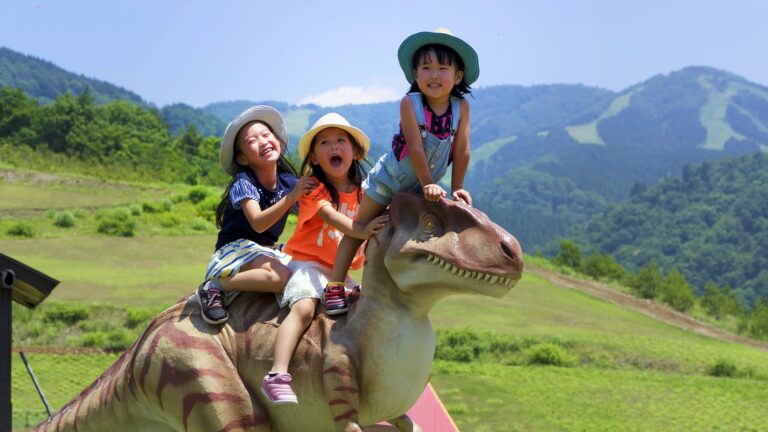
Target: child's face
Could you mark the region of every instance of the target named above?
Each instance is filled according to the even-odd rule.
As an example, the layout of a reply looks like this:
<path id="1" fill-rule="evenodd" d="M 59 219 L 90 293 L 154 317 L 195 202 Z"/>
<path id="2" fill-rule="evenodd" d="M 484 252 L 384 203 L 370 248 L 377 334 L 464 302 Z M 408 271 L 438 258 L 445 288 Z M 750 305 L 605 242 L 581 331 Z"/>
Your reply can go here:
<path id="1" fill-rule="evenodd" d="M 249 166 L 254 171 L 267 168 L 271 169 L 275 167 L 278 160 L 281 154 L 281 145 L 277 138 L 266 125 L 258 122 L 254 122 L 244 127 L 240 132 L 238 136 L 238 140 L 239 152 L 236 158 L 237 164 Z"/>
<path id="2" fill-rule="evenodd" d="M 354 160 L 359 159 L 359 154 L 352 142 L 347 132 L 342 129 L 334 127 L 330 127 L 320 131 L 314 138 L 310 159 L 313 165 L 319 165 L 328 178 L 335 179 L 345 179 Z"/>
<path id="3" fill-rule="evenodd" d="M 414 71 L 414 75 L 418 86 L 421 92 L 428 98 L 434 100 L 448 98 L 454 86 L 460 83 L 463 77 L 463 71 L 457 70 L 455 64 L 440 64 L 434 51 L 430 51 L 419 59 L 419 62 Z"/>

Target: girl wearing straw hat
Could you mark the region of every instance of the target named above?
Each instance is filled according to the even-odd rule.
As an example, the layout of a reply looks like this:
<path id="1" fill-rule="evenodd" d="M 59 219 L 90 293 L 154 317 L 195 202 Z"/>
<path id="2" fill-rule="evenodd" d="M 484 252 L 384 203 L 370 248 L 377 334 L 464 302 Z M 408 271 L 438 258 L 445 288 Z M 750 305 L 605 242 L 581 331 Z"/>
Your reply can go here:
<path id="1" fill-rule="evenodd" d="M 236 117 L 225 130 L 220 149 L 220 164 L 232 178 L 222 197 L 216 213 L 217 224 L 220 228 L 216 245 L 216 251 L 210 260 L 203 283 L 196 292 L 201 308 L 202 317 L 207 323 L 218 324 L 225 322 L 229 316 L 225 306 L 241 291 L 281 292 L 291 274 L 287 267 L 290 257 L 273 248 L 284 228 L 289 210 L 293 209 L 302 194 L 311 190 L 316 184 L 309 176 L 297 180 L 295 171 L 284 156 L 288 137 L 282 116 L 275 108 L 260 105 L 249 108 Z"/>
<path id="2" fill-rule="evenodd" d="M 313 176 L 318 185 L 312 192 L 301 197 L 296 229 L 286 245 L 285 251 L 293 257 L 290 266 L 293 273 L 278 301 L 281 307 L 290 306 L 289 313 L 278 329 L 272 370 L 263 380 L 262 390 L 266 397 L 274 403 L 299 403 L 290 385 L 291 376 L 288 372 L 289 363 L 300 337 L 313 319 L 317 305 L 330 276 L 339 240 L 343 234 L 363 241 L 380 230 L 387 222 L 387 216 L 380 216 L 363 225 L 353 222 L 360 199 L 360 186 L 365 175 L 362 163 L 370 147 L 369 139 L 363 131 L 353 126 L 340 114 L 330 113 L 320 118 L 301 139 L 299 145 L 299 155 L 303 160 L 301 173 Z M 346 312 L 345 286 L 352 289 L 354 282 L 351 278 L 346 278 L 345 283 L 330 295 L 325 296 L 324 303 L 328 315 Z M 361 268 L 364 258 L 361 251 L 353 252 L 352 268 Z"/>
<path id="3" fill-rule="evenodd" d="M 470 106 L 463 96 L 471 91 L 470 86 L 479 76 L 478 58 L 473 48 L 461 39 L 453 36 L 449 30 L 440 28 L 432 32 L 421 32 L 411 35 L 402 42 L 398 51 L 398 61 L 411 87 L 408 94 L 400 102 L 400 130 L 393 138 L 392 149 L 378 160 L 363 184 L 364 194 L 356 219 L 356 223 L 365 224 L 383 212 L 395 194 L 402 191 L 422 192 L 427 201 L 437 201 L 447 196 L 446 191 L 437 183 L 446 173 L 448 165 L 453 163 L 451 181 L 451 197 L 468 205 L 472 205 L 471 195 L 462 187 L 469 160 Z M 325 291 L 338 291 L 339 281 L 344 280 L 355 252 L 363 241 L 346 235 L 340 243 L 331 279 Z"/>

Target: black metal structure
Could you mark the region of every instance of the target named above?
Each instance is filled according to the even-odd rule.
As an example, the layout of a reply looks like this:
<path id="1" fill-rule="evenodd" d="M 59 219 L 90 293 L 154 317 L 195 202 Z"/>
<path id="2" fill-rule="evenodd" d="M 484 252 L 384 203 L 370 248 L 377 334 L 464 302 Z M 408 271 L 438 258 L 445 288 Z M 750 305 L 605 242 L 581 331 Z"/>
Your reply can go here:
<path id="1" fill-rule="evenodd" d="M 10 431 L 12 426 L 11 380 L 12 318 L 12 300 L 29 308 L 34 308 L 47 297 L 60 282 L 3 254 L 0 254 L 0 431 Z"/>

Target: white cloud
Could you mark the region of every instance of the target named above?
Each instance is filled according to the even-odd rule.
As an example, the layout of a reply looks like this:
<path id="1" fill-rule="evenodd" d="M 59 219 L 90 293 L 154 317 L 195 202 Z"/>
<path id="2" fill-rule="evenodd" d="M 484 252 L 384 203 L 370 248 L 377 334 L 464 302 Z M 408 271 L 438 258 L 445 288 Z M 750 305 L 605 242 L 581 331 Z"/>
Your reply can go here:
<path id="1" fill-rule="evenodd" d="M 397 100 L 403 95 L 391 88 L 377 85 L 372 85 L 367 87 L 361 86 L 344 86 L 315 95 L 311 95 L 302 99 L 298 103 L 299 105 L 311 103 L 326 107 L 338 106 L 348 104 L 366 104 Z"/>

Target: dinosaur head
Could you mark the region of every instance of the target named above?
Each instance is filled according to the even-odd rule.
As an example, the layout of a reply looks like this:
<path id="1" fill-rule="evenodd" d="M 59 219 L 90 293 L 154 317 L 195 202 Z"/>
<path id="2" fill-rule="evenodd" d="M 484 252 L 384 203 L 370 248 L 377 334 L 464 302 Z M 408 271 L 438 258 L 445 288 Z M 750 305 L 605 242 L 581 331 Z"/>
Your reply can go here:
<path id="1" fill-rule="evenodd" d="M 426 202 L 420 194 L 402 193 L 395 196 L 390 207 L 390 223 L 368 244 L 367 257 L 378 256 L 383 262 L 390 276 L 402 293 L 430 297 L 435 301 L 447 295 L 457 293 L 475 293 L 501 297 L 521 278 L 523 265 L 522 250 L 517 240 L 509 233 L 494 223 L 482 211 L 445 199 L 435 202 Z"/>

